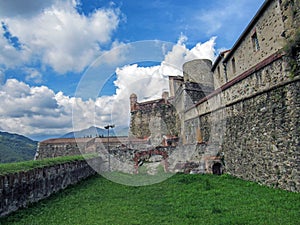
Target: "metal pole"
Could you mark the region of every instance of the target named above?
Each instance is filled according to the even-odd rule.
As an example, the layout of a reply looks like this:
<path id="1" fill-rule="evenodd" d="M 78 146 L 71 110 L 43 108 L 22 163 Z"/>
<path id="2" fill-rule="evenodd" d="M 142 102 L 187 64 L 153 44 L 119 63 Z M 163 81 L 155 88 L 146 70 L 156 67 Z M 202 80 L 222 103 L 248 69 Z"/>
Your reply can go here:
<path id="1" fill-rule="evenodd" d="M 108 123 L 108 125 L 104 127 L 104 128 L 108 130 L 108 171 L 111 171 L 111 166 L 110 151 L 110 142 L 109 138 L 110 134 L 109 136 L 109 130 L 110 128 L 114 128 L 116 126 L 114 124 L 110 125 Z"/>
<path id="2" fill-rule="evenodd" d="M 109 136 L 109 130 L 110 126 L 108 126 L 108 155 L 109 159 L 108 157 L 109 162 L 109 166 L 108 170 L 110 173 L 110 149 Z"/>

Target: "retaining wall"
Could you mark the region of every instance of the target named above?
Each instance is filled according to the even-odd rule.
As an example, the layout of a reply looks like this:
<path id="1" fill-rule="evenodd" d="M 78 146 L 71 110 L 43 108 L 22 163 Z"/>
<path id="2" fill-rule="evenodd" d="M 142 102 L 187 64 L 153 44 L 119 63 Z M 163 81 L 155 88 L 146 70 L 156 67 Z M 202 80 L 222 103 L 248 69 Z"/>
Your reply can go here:
<path id="1" fill-rule="evenodd" d="M 33 169 L 28 171 L 23 171 L 15 173 L 3 175 L 0 176 L 0 217 L 4 216 L 12 212 L 29 205 L 30 204 L 46 198 L 52 194 L 64 189 L 70 185 L 75 184 L 84 179 L 96 173 L 95 170 L 90 167 L 91 163 L 97 163 L 98 157 L 93 159 L 88 159 L 88 162 L 84 160 L 75 161 Z"/>

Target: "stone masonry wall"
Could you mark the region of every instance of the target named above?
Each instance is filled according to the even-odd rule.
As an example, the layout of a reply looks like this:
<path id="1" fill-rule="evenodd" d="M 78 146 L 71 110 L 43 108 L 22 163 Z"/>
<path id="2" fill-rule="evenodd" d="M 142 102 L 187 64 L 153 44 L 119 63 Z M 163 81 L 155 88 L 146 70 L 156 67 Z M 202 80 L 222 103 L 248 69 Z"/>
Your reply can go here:
<path id="1" fill-rule="evenodd" d="M 79 155 L 89 153 L 94 153 L 95 149 L 94 145 L 96 138 L 58 138 L 56 139 L 51 139 L 43 141 L 38 143 L 37 151 L 36 152 L 35 159 L 37 160 L 45 158 L 51 158 L 63 156 Z"/>
<path id="2" fill-rule="evenodd" d="M 292 191 L 300 191 L 300 88 L 300 82 L 298 81 L 262 94 L 250 99 L 237 103 L 226 108 L 227 114 L 227 127 L 222 147 L 225 157 L 225 164 L 227 172 L 244 179 L 257 181 L 264 184 L 281 188 Z"/>
<path id="3" fill-rule="evenodd" d="M 282 20 L 284 23 L 285 30 L 283 34 L 284 37 L 288 39 L 289 39 L 294 35 L 296 30 L 299 29 L 300 25 L 300 2 L 297 0 L 281 0 L 281 5 L 280 3 L 282 14 Z"/>
<path id="4" fill-rule="evenodd" d="M 52 144 L 54 143 L 38 143 L 37 152 L 35 158 L 37 160 L 45 158 L 52 158 L 61 156 L 76 155 L 80 155 L 81 153 L 78 145 L 75 141 L 71 142 L 69 142 L 65 141 L 67 142 L 58 143 Z"/>
<path id="5" fill-rule="evenodd" d="M 178 135 L 180 128 L 179 119 L 176 110 L 172 104 L 159 104 L 148 110 L 138 110 L 131 113 L 130 131 L 132 135 L 139 138 L 143 138 L 158 134 L 159 136 L 166 135 Z M 161 137 L 157 139 L 162 140 Z"/>
<path id="6" fill-rule="evenodd" d="M 95 163 L 98 158 L 89 159 L 89 163 L 84 160 L 69 162 L 40 168 L 36 168 L 25 172 L 21 172 L 10 174 L 0 176 L 0 216 L 4 216 L 12 212 L 45 198 L 58 191 L 64 189 L 70 185 L 75 184 L 84 179 L 96 173 L 89 165 L 91 163 Z"/>
<path id="7" fill-rule="evenodd" d="M 258 20 L 250 26 L 248 31 L 243 38 L 237 49 L 236 48 L 233 54 L 225 63 L 221 59 L 214 72 L 215 84 L 215 88 L 218 88 L 227 82 L 224 76 L 224 64 L 226 67 L 226 76 L 229 82 L 237 76 L 271 55 L 282 49 L 291 33 L 294 33 L 293 23 L 295 20 L 295 17 L 300 13 L 290 16 L 300 8 L 291 9 L 292 5 L 300 4 L 293 1 L 287 0 L 283 1 L 275 0 L 268 0 L 268 5 L 264 11 L 260 15 Z M 259 49 L 255 49 L 253 37 L 255 34 L 257 37 L 257 42 L 259 45 Z M 234 63 L 232 62 L 234 57 Z"/>
<path id="8" fill-rule="evenodd" d="M 270 6 L 263 13 L 260 18 L 253 27 L 251 31 L 247 34 L 244 40 L 235 52 L 233 56 L 228 60 L 227 65 L 227 70 L 228 80 L 231 80 L 235 77 L 253 66 L 258 62 L 262 60 L 276 52 L 282 48 L 285 44 L 285 40 L 282 34 L 284 31 L 284 24 L 282 20 L 281 11 L 279 1 L 275 0 L 276 1 L 271 1 Z M 254 50 L 252 36 L 256 32 L 259 45 L 259 50 Z M 233 70 L 232 65 L 232 60 L 234 56 L 235 62 L 235 71 Z"/>
<path id="9" fill-rule="evenodd" d="M 285 57 L 280 57 L 260 67 L 258 67 L 248 76 L 234 84 L 217 93 L 206 101 L 201 102 L 195 107 L 187 111 L 185 115 L 185 131 L 188 131 L 190 137 L 196 137 L 197 132 L 196 128 L 200 128 L 203 141 L 215 148 L 210 150 L 224 154 L 225 166 L 227 172 L 247 180 L 253 180 L 264 184 L 281 188 L 292 191 L 300 191 L 300 124 L 299 120 L 300 116 L 300 76 L 291 77 L 287 66 Z M 194 143 L 191 139 L 189 143 Z M 218 143 L 213 143 L 215 139 Z"/>

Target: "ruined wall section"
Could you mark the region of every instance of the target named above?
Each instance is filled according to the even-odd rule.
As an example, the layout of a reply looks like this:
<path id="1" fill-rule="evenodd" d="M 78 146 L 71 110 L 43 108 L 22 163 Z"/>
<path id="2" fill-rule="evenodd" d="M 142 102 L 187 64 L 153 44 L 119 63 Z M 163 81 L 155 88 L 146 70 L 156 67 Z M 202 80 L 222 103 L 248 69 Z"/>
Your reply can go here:
<path id="1" fill-rule="evenodd" d="M 157 139 L 162 140 L 162 135 L 171 135 L 178 136 L 180 129 L 180 124 L 179 117 L 175 108 L 171 103 L 167 102 L 159 102 L 155 103 L 147 104 L 147 106 L 142 106 L 137 110 L 131 112 L 130 131 L 131 135 L 140 138 L 146 138 L 151 136 L 158 135 Z"/>
<path id="2" fill-rule="evenodd" d="M 133 148 L 133 146 L 145 147 L 146 141 L 124 137 L 103 137 L 101 138 L 71 138 L 51 139 L 43 141 L 38 144 L 37 152 L 36 153 L 35 160 L 38 160 L 48 158 L 53 158 L 61 156 L 67 156 L 87 154 L 93 153 L 97 153 L 101 155 L 107 155 L 108 149 L 108 144 L 110 150 L 116 149 Z"/>

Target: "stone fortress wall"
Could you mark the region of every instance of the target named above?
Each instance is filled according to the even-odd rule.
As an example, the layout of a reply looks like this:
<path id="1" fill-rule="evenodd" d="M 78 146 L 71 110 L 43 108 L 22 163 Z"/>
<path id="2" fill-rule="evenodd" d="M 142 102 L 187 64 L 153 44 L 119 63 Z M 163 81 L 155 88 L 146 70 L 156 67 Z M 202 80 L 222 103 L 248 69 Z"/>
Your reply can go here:
<path id="1" fill-rule="evenodd" d="M 244 179 L 256 181 L 260 183 L 293 191 L 300 191 L 300 128 L 299 124 L 300 112 L 300 106 L 299 71 L 291 75 L 290 59 L 285 55 L 284 48 L 289 39 L 293 39 L 299 29 L 299 1 L 267 0 L 260 9 L 230 51 L 222 52 L 213 65 L 207 60 L 194 60 L 183 65 L 183 76 L 170 77 L 170 102 L 175 108 L 180 121 L 180 132 L 179 137 L 183 146 L 198 145 L 203 154 L 196 160 L 206 168 L 206 172 L 212 172 L 213 163 L 222 163 L 223 168 L 226 172 Z M 130 119 L 135 120 L 135 113 Z M 297 62 L 299 66 L 299 56 Z"/>
<path id="2" fill-rule="evenodd" d="M 286 55 L 284 50 L 289 41 L 296 37 L 300 26 L 299 1 L 289 0 L 266 0 L 235 44 L 232 49 L 221 53 L 213 64 L 209 60 L 199 59 L 188 62 L 183 66 L 183 75 L 169 77 L 170 97 L 164 92 L 161 99 L 148 102 L 138 102 L 136 94 L 130 95 L 131 112 L 130 135 L 143 143 L 144 148 L 150 139 L 154 145 L 161 145 L 164 138 L 169 140 L 180 139 L 176 144 L 187 153 L 196 148 L 197 153 L 190 162 L 198 172 L 214 172 L 214 166 L 218 165 L 219 172 L 226 172 L 241 178 L 258 182 L 292 191 L 300 191 L 300 97 L 299 70 L 291 71 L 291 59 Z M 53 153 L 48 154 L 44 145 L 40 144 L 40 156 L 51 157 L 56 156 L 53 152 L 54 143 L 48 143 L 48 151 Z M 68 152 L 75 154 L 77 148 L 69 147 L 75 151 L 62 150 L 60 154 Z M 89 140 L 85 143 L 98 143 L 94 140 Z M 298 67 L 300 57 L 296 58 Z M 299 57 L 299 46 L 296 50 Z M 121 145 L 116 142 L 115 148 Z"/>
<path id="3" fill-rule="evenodd" d="M 300 191 L 300 128 L 299 124 L 300 112 L 300 92 L 299 73 L 291 74 L 289 59 L 285 55 L 283 49 L 287 43 L 287 39 L 293 38 L 299 28 L 299 2 L 268 0 L 264 4 L 231 50 L 221 54 L 212 67 L 215 87 L 214 91 L 193 106 L 185 110 L 184 117 L 184 131 L 182 135 L 189 138 L 188 142 L 197 143 L 197 133 L 202 134 L 202 140 L 209 143 L 216 153 L 223 156 L 223 161 L 226 172 L 244 179 L 256 181 L 267 185 L 274 186 L 293 191 Z"/>

